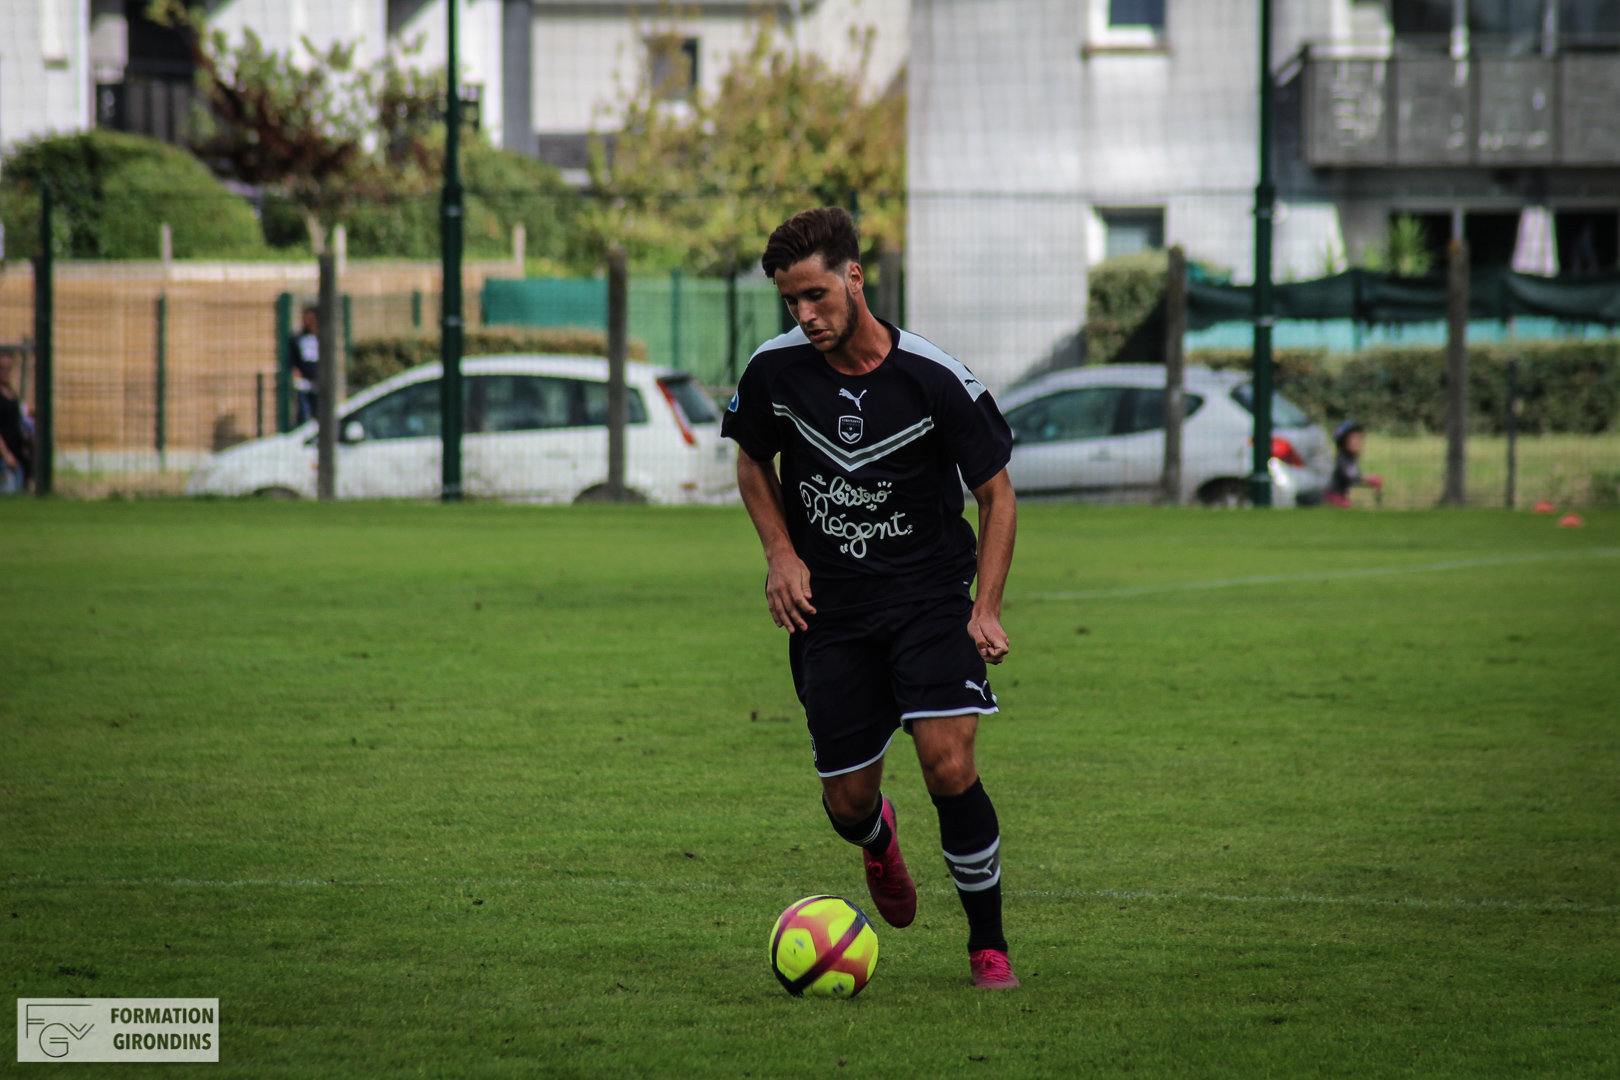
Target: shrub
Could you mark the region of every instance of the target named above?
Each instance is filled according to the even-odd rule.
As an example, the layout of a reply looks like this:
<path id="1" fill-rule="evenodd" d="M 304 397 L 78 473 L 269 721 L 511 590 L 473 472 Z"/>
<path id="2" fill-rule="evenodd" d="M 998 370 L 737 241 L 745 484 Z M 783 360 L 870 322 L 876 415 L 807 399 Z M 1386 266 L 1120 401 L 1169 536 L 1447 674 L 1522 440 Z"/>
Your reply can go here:
<path id="1" fill-rule="evenodd" d="M 555 166 L 475 140 L 467 149 L 463 164 L 463 178 L 470 197 L 476 197 L 502 223 L 501 251 L 506 252 L 512 226 L 523 224 L 526 235 L 526 253 L 530 257 L 565 265 L 583 258 L 583 244 L 578 240 L 575 227 L 580 205 L 580 196 L 569 187 Z"/>
<path id="2" fill-rule="evenodd" d="M 1594 434 L 1612 429 L 1620 417 L 1620 341 L 1611 339 L 1481 344 L 1469 347 L 1469 411 L 1471 428 L 1501 434 L 1506 425 L 1508 363 L 1518 360 L 1519 430 L 1529 434 L 1557 433 Z M 1279 349 L 1274 355 L 1277 390 L 1329 426 L 1351 417 L 1373 429 L 1395 434 L 1436 433 L 1445 431 L 1445 363 L 1443 346 L 1376 348 L 1356 355 L 1334 356 L 1322 350 Z M 1189 354 L 1188 361 L 1218 368 L 1247 370 L 1252 362 L 1248 350 L 1200 350 Z"/>
<path id="3" fill-rule="evenodd" d="M 463 228 L 464 252 L 471 257 L 500 257 L 510 253 L 513 226 L 521 224 L 525 227 L 527 255 L 563 263 L 570 256 L 570 228 L 579 199 L 551 166 L 474 140 L 463 155 L 464 207 Z M 346 228 L 350 256 L 432 259 L 440 256 L 440 193 L 436 178 L 428 178 L 412 168 L 398 173 L 394 190 L 361 199 L 338 216 Z M 272 245 L 307 243 L 306 230 L 295 206 L 277 207 L 273 219 L 267 203 L 265 237 Z"/>
<path id="4" fill-rule="evenodd" d="M 1165 251 L 1148 251 L 1107 260 L 1090 269 L 1085 338 L 1087 362 L 1096 364 L 1149 362 L 1162 364 L 1164 356 L 1165 322 L 1164 301 L 1168 259 Z"/>
<path id="5" fill-rule="evenodd" d="M 606 356 L 606 337 L 603 331 L 574 328 L 503 328 L 468 329 L 463 338 L 463 356 L 498 355 L 512 353 L 534 353 L 597 356 Z M 441 361 L 438 335 L 403 335 L 354 340 L 352 347 L 352 360 L 346 376 L 348 390 L 362 389 L 415 366 Z M 631 340 L 628 353 L 632 359 L 646 361 L 648 354 L 645 342 Z"/>
<path id="6" fill-rule="evenodd" d="M 159 225 L 169 223 L 176 257 L 221 257 L 263 254 L 259 226 L 246 202 L 221 186 L 202 163 L 187 152 L 153 139 L 95 128 L 79 134 L 38 139 L 17 147 L 3 165 L 7 195 L 0 200 L 10 250 L 25 256 L 38 249 L 39 183 L 51 182 L 56 210 L 57 252 L 65 257 L 107 259 L 157 258 L 160 253 Z"/>

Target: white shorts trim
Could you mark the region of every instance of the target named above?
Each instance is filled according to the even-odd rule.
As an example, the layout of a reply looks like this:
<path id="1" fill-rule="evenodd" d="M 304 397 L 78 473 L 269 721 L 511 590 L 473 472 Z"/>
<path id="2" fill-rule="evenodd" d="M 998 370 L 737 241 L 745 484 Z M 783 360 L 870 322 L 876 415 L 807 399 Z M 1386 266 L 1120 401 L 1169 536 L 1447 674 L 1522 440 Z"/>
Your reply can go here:
<path id="1" fill-rule="evenodd" d="M 915 711 L 903 713 L 901 719 L 903 723 L 922 718 L 938 718 L 963 715 L 973 713 L 981 715 L 989 715 L 999 712 L 999 706 L 992 705 L 988 707 L 962 707 L 942 710 L 928 711 Z"/>
<path id="2" fill-rule="evenodd" d="M 894 738 L 895 733 L 891 732 L 882 749 L 873 757 L 861 763 L 841 769 L 825 772 L 818 769 L 818 777 L 827 778 L 848 774 L 865 768 L 884 758 Z"/>

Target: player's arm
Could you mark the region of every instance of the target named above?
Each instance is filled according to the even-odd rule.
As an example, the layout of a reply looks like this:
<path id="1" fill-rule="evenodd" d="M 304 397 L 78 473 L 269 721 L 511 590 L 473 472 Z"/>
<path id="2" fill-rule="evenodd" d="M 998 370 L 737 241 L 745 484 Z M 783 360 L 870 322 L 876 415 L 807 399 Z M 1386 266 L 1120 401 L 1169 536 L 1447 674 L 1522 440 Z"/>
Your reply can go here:
<path id="1" fill-rule="evenodd" d="M 1000 619 L 1002 598 L 1013 554 L 1016 530 L 1016 499 L 1007 471 L 1003 468 L 973 491 L 979 510 L 977 591 L 968 628 L 982 657 L 989 663 L 999 664 L 1011 649 Z"/>
<path id="2" fill-rule="evenodd" d="M 808 627 L 803 614 L 814 614 L 816 609 L 811 604 L 810 572 L 793 547 L 787 528 L 780 482 L 769 462 L 761 463 L 744 451 L 737 454 L 737 477 L 740 495 L 761 540 L 768 567 L 766 590 L 768 605 L 774 622 L 790 632 Z"/>

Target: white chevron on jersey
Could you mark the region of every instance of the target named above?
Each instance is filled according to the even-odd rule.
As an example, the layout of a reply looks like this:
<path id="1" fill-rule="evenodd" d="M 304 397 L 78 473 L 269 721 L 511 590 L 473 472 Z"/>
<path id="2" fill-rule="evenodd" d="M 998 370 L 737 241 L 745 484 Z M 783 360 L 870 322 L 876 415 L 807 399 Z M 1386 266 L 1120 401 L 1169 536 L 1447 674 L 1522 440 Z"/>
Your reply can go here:
<path id="1" fill-rule="evenodd" d="M 773 412 L 790 420 L 809 444 L 819 451 L 835 465 L 850 473 L 881 459 L 926 435 L 935 425 L 933 418 L 929 416 L 885 439 L 871 446 L 852 452 L 834 443 L 784 404 L 773 403 Z"/>

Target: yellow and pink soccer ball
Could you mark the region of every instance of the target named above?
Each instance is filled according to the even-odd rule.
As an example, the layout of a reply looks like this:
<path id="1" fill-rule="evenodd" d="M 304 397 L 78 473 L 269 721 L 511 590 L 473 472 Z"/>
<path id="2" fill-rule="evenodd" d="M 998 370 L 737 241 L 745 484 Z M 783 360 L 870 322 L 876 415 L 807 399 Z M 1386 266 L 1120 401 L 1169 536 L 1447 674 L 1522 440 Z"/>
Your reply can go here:
<path id="1" fill-rule="evenodd" d="M 817 895 L 801 898 L 781 913 L 770 937 L 770 959 L 773 972 L 786 990 L 794 996 L 852 998 L 864 988 L 874 972 L 878 954 L 878 939 L 867 917 L 858 907 L 843 898 L 827 895 Z"/>

